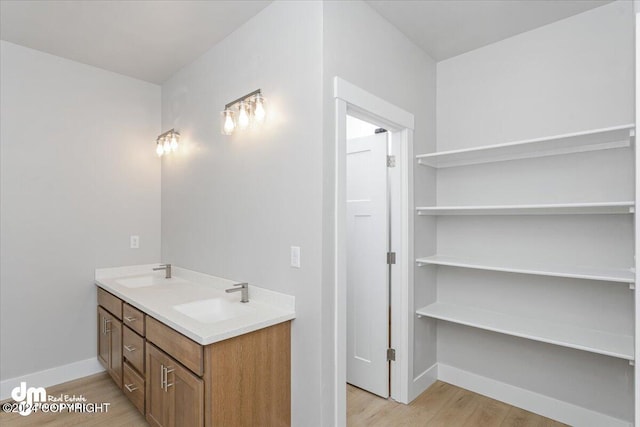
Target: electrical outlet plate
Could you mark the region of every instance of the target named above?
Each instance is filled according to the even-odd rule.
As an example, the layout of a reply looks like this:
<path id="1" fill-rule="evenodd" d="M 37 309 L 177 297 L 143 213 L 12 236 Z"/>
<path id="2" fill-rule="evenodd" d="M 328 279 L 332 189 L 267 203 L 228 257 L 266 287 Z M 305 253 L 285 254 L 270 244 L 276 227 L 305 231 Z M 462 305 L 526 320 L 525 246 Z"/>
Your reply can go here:
<path id="1" fill-rule="evenodd" d="M 130 238 L 130 248 L 133 249 L 138 249 L 139 247 L 140 239 L 138 235 L 131 235 Z"/>

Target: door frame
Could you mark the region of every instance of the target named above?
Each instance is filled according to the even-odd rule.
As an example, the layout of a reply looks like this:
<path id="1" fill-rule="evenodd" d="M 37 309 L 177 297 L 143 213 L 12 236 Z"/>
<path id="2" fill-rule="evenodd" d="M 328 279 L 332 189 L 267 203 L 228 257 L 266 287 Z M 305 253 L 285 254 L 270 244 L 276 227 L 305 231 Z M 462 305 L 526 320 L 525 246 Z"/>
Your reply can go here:
<path id="1" fill-rule="evenodd" d="M 396 263 L 391 274 L 391 326 L 392 346 L 396 351 L 396 360 L 391 365 L 391 398 L 402 403 L 409 403 L 409 390 L 413 364 L 413 251 L 413 143 L 414 115 L 336 76 L 334 82 L 335 124 L 335 228 L 334 299 L 335 341 L 334 389 L 335 401 L 334 426 L 346 426 L 346 380 L 347 342 L 346 324 L 347 314 L 346 291 L 346 122 L 347 114 L 385 128 L 389 133 L 393 153 L 396 157 L 396 167 L 390 169 L 391 193 L 400 201 L 393 203 L 390 211 L 391 217 L 392 246 L 396 253 Z"/>

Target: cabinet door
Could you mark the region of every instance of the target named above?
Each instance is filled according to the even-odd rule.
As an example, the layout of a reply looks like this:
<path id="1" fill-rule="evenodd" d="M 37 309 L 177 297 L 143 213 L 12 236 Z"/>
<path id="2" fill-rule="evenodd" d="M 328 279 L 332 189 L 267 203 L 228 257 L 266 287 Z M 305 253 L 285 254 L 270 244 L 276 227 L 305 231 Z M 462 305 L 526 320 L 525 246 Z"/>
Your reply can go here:
<path id="1" fill-rule="evenodd" d="M 122 356 L 122 323 L 114 317 L 112 316 L 109 323 L 110 337 L 110 366 L 109 373 L 119 388 L 122 388 L 123 367 L 122 365 L 123 361 Z"/>
<path id="2" fill-rule="evenodd" d="M 168 426 L 168 418 L 169 407 L 168 394 L 164 389 L 164 368 L 167 364 L 168 357 L 162 352 L 152 345 L 147 342 L 145 351 L 146 355 L 145 370 L 146 398 L 146 419 L 152 427 Z"/>
<path id="3" fill-rule="evenodd" d="M 98 349 L 97 353 L 99 361 L 107 371 L 110 369 L 110 336 L 108 332 L 108 320 L 110 316 L 105 310 L 98 306 L 98 313 L 97 318 L 98 322 L 97 326 L 98 342 Z"/>
<path id="4" fill-rule="evenodd" d="M 147 343 L 146 348 L 146 418 L 150 425 L 160 427 L 201 427 L 204 423 L 204 389 L 203 380 L 192 373 L 166 354 L 151 344 Z"/>
<path id="5" fill-rule="evenodd" d="M 193 374 L 185 368 L 178 364 L 174 361 L 170 359 L 170 364 L 166 368 L 166 389 L 168 390 L 170 403 L 169 418 L 169 427 L 202 427 L 204 423 L 204 391 L 203 380 Z"/>

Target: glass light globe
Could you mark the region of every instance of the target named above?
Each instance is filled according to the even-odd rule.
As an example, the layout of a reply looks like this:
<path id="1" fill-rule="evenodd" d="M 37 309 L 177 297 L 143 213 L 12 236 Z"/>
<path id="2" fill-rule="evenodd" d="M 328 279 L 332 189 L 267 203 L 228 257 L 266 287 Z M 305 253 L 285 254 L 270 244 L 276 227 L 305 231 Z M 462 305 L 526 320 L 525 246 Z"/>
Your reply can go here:
<path id="1" fill-rule="evenodd" d="M 170 142 L 171 151 L 174 152 L 178 149 L 178 135 L 174 134 L 172 134 Z"/>
<path id="2" fill-rule="evenodd" d="M 227 135 L 231 135 L 235 129 L 234 112 L 227 108 L 221 113 L 222 127 L 222 134 Z"/>
<path id="3" fill-rule="evenodd" d="M 249 107 L 246 101 L 240 101 L 239 106 L 238 121 L 238 125 L 241 130 L 247 129 L 249 125 Z"/>
<path id="4" fill-rule="evenodd" d="M 266 100 L 260 93 L 255 96 L 253 116 L 255 120 L 256 125 L 261 125 L 264 123 L 266 116 Z"/>

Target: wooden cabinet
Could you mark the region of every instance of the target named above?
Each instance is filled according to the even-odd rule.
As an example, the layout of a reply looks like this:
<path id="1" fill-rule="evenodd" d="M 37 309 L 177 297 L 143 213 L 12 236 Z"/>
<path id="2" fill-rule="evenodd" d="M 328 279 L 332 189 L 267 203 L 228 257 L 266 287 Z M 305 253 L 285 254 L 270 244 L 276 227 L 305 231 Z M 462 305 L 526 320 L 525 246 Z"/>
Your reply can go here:
<path id="1" fill-rule="evenodd" d="M 219 342 L 203 346 L 99 287 L 98 292 L 98 359 L 137 409 L 143 413 L 151 426 L 164 427 L 221 427 L 290 426 L 290 321 L 284 322 Z"/>
<path id="2" fill-rule="evenodd" d="M 113 315 L 101 307 L 98 307 L 98 359 L 108 372 L 119 387 L 122 388 L 122 323 Z"/>
<path id="3" fill-rule="evenodd" d="M 147 343 L 146 348 L 146 388 L 147 404 L 146 417 L 150 425 L 159 427 L 188 426 L 204 426 L 204 381 L 193 374 L 168 355 L 151 344 Z"/>

